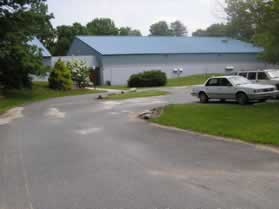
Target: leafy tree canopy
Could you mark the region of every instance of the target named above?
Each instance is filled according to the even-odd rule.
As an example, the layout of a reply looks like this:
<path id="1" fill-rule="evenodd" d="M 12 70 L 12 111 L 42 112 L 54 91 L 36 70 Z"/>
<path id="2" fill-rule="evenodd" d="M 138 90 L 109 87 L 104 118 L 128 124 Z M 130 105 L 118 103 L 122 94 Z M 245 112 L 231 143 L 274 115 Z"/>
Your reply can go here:
<path id="1" fill-rule="evenodd" d="M 214 24 L 210 26 L 206 29 L 204 30 L 200 29 L 193 33 L 192 35 L 195 36 L 211 36 L 218 37 L 227 36 L 228 34 L 227 29 L 227 25 L 222 23 L 220 24 Z"/>
<path id="2" fill-rule="evenodd" d="M 109 18 L 97 18 L 87 24 L 87 29 L 89 34 L 92 35 L 118 35 L 118 29 L 115 25 L 114 21 Z"/>
<path id="3" fill-rule="evenodd" d="M 173 34 L 173 35 L 178 36 L 187 36 L 188 32 L 186 26 L 180 21 L 178 20 L 176 21 L 172 23 L 171 23 L 170 27 Z"/>
<path id="4" fill-rule="evenodd" d="M 31 80 L 29 76 L 31 74 L 39 74 L 45 71 L 46 68 L 42 66 L 42 56 L 35 47 L 27 43 L 36 35 L 45 35 L 39 32 L 46 30 L 46 26 L 52 17 L 52 15 L 47 14 L 47 7 L 44 0 L 11 0 L 7 1 L 1 0 L 0 3 L 0 76 L 0 86 L 7 88 L 16 88 L 31 87 Z"/>
<path id="5" fill-rule="evenodd" d="M 56 34 L 57 40 L 53 47 L 51 51 L 52 51 L 53 55 L 59 55 L 61 56 L 66 54 L 69 49 L 70 46 L 76 35 L 86 35 L 88 34 L 87 29 L 84 25 L 83 27 L 80 23 L 74 23 L 73 25 L 69 26 L 64 25 L 56 27 Z"/>
<path id="6" fill-rule="evenodd" d="M 153 36 L 168 36 L 172 35 L 172 32 L 169 27 L 167 22 L 165 21 L 160 21 L 156 23 L 155 23 L 150 26 L 150 35 Z"/>
<path id="7" fill-rule="evenodd" d="M 121 27 L 119 30 L 119 35 L 122 36 L 141 36 L 141 32 L 138 30 L 134 30 L 129 27 Z"/>
<path id="8" fill-rule="evenodd" d="M 165 21 L 160 21 L 151 25 L 150 28 L 150 35 L 153 36 L 187 36 L 187 30 L 186 26 L 180 21 L 178 20 L 174 22 L 173 21 L 170 25 Z"/>

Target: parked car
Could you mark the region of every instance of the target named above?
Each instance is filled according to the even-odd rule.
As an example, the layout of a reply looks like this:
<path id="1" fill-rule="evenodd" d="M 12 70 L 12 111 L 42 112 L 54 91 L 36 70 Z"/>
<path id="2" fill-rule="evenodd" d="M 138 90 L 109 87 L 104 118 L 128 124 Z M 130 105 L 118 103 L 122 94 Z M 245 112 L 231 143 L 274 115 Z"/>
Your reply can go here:
<path id="1" fill-rule="evenodd" d="M 246 78 L 254 83 L 267 84 L 276 86 L 277 90 L 279 90 L 279 70 L 277 69 L 267 69 L 263 70 L 251 70 L 234 72 L 233 75 L 237 75 L 242 76 Z"/>
<path id="2" fill-rule="evenodd" d="M 243 105 L 249 103 L 250 101 L 254 101 L 265 102 L 267 99 L 274 98 L 279 95 L 279 91 L 273 85 L 255 84 L 245 78 L 241 76 L 219 76 L 210 78 L 202 85 L 193 86 L 192 91 L 192 95 L 199 98 L 201 103 L 207 103 L 211 99 L 219 99 L 223 101 L 228 100 L 236 100 L 239 104 Z"/>

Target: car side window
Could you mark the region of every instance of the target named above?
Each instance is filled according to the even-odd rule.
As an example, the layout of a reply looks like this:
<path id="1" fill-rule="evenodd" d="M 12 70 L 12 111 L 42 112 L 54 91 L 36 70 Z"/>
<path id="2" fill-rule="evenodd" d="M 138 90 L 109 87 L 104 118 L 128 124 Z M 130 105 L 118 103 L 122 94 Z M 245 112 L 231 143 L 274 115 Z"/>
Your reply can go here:
<path id="1" fill-rule="evenodd" d="M 211 79 L 207 82 L 206 86 L 219 86 L 219 83 L 217 78 L 213 78 Z"/>
<path id="2" fill-rule="evenodd" d="M 239 73 L 239 77 L 240 76 L 247 78 L 247 74 L 249 73 L 245 72 L 247 73 Z"/>
<path id="3" fill-rule="evenodd" d="M 250 72 L 248 75 L 248 80 L 256 80 L 257 73 L 255 72 Z"/>
<path id="4" fill-rule="evenodd" d="M 219 86 L 222 86 L 227 87 L 232 86 L 231 82 L 227 79 L 225 78 L 221 78 L 219 81 Z"/>
<path id="5" fill-rule="evenodd" d="M 268 78 L 265 72 L 259 72 L 258 75 L 258 80 L 268 80 Z"/>

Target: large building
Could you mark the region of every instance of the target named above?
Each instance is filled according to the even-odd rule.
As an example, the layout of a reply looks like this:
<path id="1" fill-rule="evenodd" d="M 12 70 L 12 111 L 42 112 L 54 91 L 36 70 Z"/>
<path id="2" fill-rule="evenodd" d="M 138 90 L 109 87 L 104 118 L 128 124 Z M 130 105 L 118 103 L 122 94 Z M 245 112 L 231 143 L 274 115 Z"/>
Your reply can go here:
<path id="1" fill-rule="evenodd" d="M 246 42 L 223 37 L 134 37 L 104 36 L 77 36 L 74 40 L 68 52 L 67 56 L 94 56 L 94 61 L 92 64 L 92 68 L 96 69 L 98 73 L 98 80 L 99 84 L 110 83 L 114 85 L 122 84 L 126 84 L 130 75 L 141 72 L 151 70 L 160 70 L 165 72 L 169 78 L 188 75 L 206 73 L 224 73 L 224 69 L 228 66 L 233 66 L 236 70 L 247 69 L 253 69 L 265 67 L 265 63 L 258 60 L 257 55 L 264 50 Z"/>

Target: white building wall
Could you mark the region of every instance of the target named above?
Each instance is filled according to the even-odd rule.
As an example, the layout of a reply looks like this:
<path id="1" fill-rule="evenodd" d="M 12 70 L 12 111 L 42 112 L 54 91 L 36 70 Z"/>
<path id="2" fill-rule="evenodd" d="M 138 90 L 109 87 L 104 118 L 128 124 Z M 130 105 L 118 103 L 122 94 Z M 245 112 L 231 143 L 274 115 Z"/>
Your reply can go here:
<path id="1" fill-rule="evenodd" d="M 102 60 L 103 66 L 103 78 L 104 82 L 110 81 L 112 85 L 120 85 L 127 84 L 127 80 L 129 79 L 130 75 L 141 72 L 151 70 L 160 70 L 166 73 L 169 78 L 173 78 L 178 76 L 172 71 L 176 68 L 182 68 L 183 72 L 180 76 L 194 75 L 192 74 L 215 73 L 224 73 L 224 69 L 228 66 L 234 66 L 235 70 L 250 69 L 258 69 L 268 67 L 264 62 L 261 62 L 256 59 L 256 55 L 252 54 L 229 54 L 215 55 L 217 54 L 209 55 L 208 54 L 200 55 L 201 54 L 196 55 L 131 55 L 127 56 L 123 55 L 119 56 L 104 56 Z"/>

